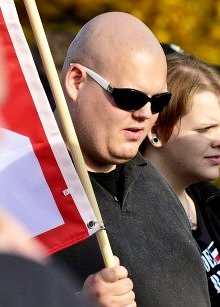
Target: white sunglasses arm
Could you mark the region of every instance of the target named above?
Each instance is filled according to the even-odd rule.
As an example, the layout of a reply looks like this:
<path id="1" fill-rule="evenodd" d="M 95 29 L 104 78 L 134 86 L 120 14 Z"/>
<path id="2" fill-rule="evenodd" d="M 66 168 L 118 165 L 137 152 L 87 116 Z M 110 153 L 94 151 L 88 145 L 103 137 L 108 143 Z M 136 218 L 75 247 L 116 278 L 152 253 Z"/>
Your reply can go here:
<path id="1" fill-rule="evenodd" d="M 109 82 L 108 82 L 103 78 L 99 75 L 90 69 L 86 67 L 85 66 L 85 70 L 90 77 L 94 80 L 102 87 L 109 92 L 112 93 L 113 89 L 114 89 Z M 70 63 L 70 68 L 73 64 L 74 63 Z"/>
<path id="2" fill-rule="evenodd" d="M 108 82 L 103 78 L 96 73 L 90 69 L 89 68 L 85 68 L 86 71 L 89 76 L 93 79 L 102 87 L 106 90 L 110 92 L 112 92 L 112 88 L 109 82 Z"/>

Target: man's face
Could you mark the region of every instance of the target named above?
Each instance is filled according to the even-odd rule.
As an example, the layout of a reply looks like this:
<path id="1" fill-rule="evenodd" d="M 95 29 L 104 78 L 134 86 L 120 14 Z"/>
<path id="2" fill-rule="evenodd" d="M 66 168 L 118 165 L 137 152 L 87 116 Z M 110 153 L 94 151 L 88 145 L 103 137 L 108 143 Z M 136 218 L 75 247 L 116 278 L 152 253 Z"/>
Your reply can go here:
<path id="1" fill-rule="evenodd" d="M 170 139 L 164 148 L 164 152 L 169 163 L 169 164 L 178 175 L 189 184 L 193 182 L 204 180 L 215 180 L 219 175 L 220 153 L 220 103 L 219 98 L 211 92 L 207 91 L 205 92 L 201 92 L 193 96 L 192 104 L 192 108 L 190 112 L 182 118 L 179 133 L 176 126 Z"/>
<path id="2" fill-rule="evenodd" d="M 131 112 L 120 109 L 115 103 L 113 97 L 107 92 L 103 88 L 87 75 L 87 80 L 84 84 L 79 92 L 72 114 L 74 123 L 86 163 L 89 169 L 97 171 L 108 171 L 113 165 L 125 162 L 135 156 L 141 143 L 156 120 L 159 114 L 152 115 L 151 110 L 151 105 L 149 102 L 139 110 Z M 161 68 L 155 69 L 154 63 L 145 65 L 139 60 L 135 59 L 136 61 L 130 63 L 122 69 L 119 68 L 110 70 L 107 74 L 101 76 L 114 86 L 120 88 L 133 88 L 144 92 L 149 96 L 166 91 L 166 64 Z"/>

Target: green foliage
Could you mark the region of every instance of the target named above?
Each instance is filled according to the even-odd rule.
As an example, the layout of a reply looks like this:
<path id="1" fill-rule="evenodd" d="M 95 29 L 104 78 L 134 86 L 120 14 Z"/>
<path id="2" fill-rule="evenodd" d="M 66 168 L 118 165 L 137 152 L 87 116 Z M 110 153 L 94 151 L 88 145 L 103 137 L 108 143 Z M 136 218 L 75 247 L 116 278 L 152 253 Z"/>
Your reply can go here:
<path id="1" fill-rule="evenodd" d="M 94 16 L 103 12 L 110 11 L 125 11 L 133 14 L 145 22 L 161 42 L 171 42 L 181 46 L 186 51 L 194 54 L 211 64 L 220 64 L 220 54 L 219 50 L 220 42 L 220 1 L 212 0 L 190 0 L 186 1 L 178 0 L 128 0 L 124 1 L 108 0 L 37 0 L 36 2 L 46 31 L 66 31 L 74 33 L 87 21 Z M 15 0 L 21 21 L 24 26 L 25 32 L 30 42 L 34 41 L 30 29 L 22 0 Z"/>

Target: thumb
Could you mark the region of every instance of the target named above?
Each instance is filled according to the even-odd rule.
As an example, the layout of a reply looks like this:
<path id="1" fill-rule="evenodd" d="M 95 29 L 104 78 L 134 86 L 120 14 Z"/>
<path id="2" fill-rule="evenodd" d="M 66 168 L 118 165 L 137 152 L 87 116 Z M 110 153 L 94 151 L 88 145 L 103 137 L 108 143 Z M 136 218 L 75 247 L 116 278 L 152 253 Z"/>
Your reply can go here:
<path id="1" fill-rule="evenodd" d="M 120 261 L 118 257 L 116 256 L 114 256 L 115 266 L 120 266 Z"/>

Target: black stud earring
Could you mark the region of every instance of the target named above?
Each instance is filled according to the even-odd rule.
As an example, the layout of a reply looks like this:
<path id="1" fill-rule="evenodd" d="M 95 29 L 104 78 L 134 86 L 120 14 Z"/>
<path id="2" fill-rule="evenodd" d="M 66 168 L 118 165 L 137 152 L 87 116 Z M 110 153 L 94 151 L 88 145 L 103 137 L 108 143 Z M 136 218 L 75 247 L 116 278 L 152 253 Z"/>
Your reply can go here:
<path id="1" fill-rule="evenodd" d="M 159 142 L 160 141 L 158 137 L 157 136 L 153 136 L 151 139 L 152 146 L 153 145 L 157 145 Z"/>

